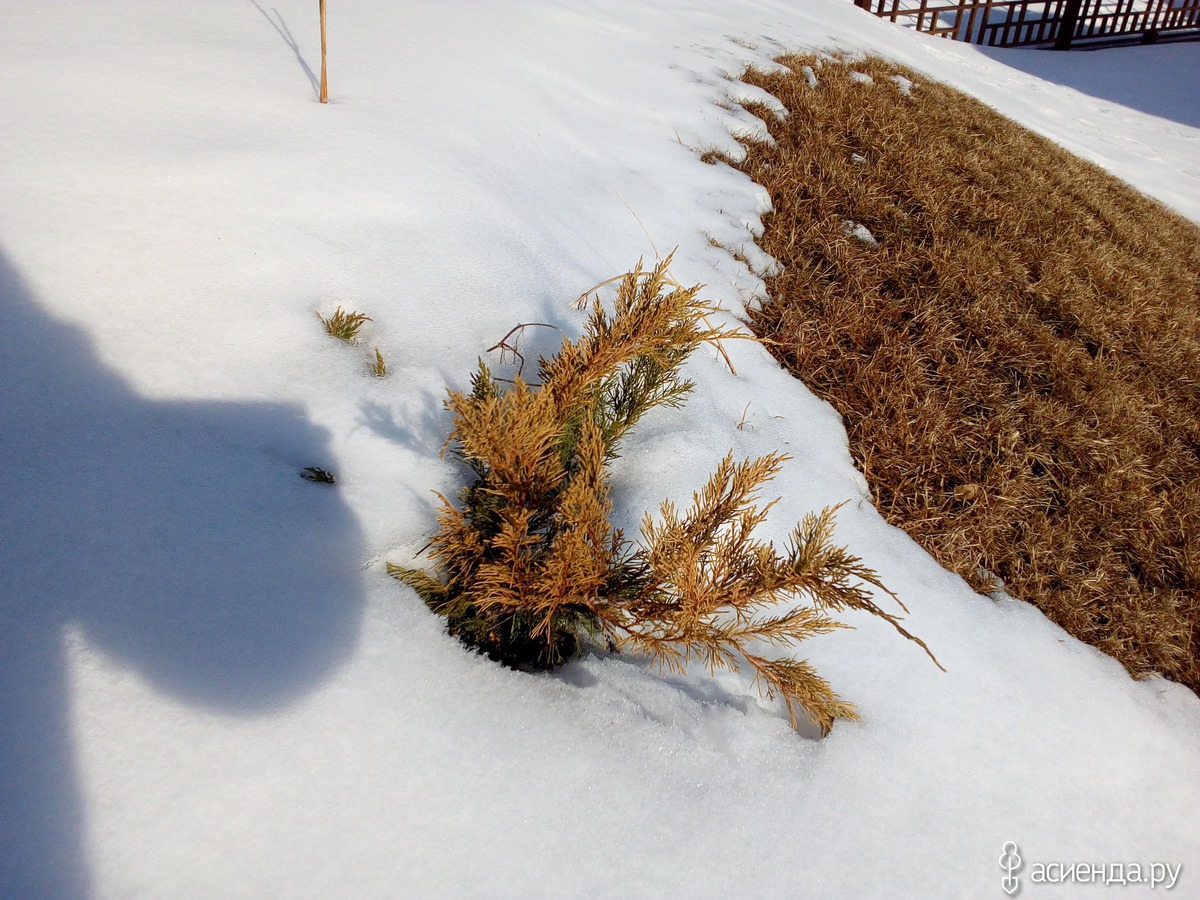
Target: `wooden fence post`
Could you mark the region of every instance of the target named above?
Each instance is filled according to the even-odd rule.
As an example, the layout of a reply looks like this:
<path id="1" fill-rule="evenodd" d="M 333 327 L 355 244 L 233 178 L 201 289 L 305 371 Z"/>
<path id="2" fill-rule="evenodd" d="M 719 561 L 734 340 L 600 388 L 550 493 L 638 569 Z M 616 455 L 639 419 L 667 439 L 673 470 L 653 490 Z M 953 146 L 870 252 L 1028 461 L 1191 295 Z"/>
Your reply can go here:
<path id="1" fill-rule="evenodd" d="M 1060 21 L 1058 32 L 1054 46 L 1054 50 L 1070 50 L 1072 43 L 1075 29 L 1077 25 L 1082 4 L 1082 0 L 1066 0 L 1064 12 Z"/>

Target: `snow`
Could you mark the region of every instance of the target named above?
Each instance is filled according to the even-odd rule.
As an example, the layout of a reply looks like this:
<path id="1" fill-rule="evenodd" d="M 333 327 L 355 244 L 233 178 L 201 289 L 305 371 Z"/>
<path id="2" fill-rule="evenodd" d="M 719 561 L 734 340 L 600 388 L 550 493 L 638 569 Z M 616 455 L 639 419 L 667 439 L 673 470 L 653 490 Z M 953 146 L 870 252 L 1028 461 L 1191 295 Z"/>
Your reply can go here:
<path id="1" fill-rule="evenodd" d="M 1082 94 L 1109 100 L 1116 104 L 1177 122 L 1195 129 L 1200 127 L 1200 101 L 1195 94 L 1196 79 L 1200 76 L 1200 65 L 1194 45 L 1190 43 L 1168 43 L 1150 46 L 1063 54 L 1021 49 L 1005 50 L 988 48 L 984 52 L 998 61 L 1051 82 L 1072 88 Z"/>
<path id="2" fill-rule="evenodd" d="M 878 241 L 868 228 L 861 224 L 848 220 L 842 220 L 842 225 L 843 233 L 853 237 L 869 246 L 874 247 L 878 247 Z M 859 161 L 858 155 L 856 154 L 851 157 L 857 162 Z"/>
<path id="3" fill-rule="evenodd" d="M 804 512 L 844 501 L 837 532 L 910 607 L 905 626 L 929 642 L 947 673 L 874 619 L 801 648 L 864 717 L 823 739 L 790 731 L 785 711 L 736 675 L 661 676 L 638 660 L 594 654 L 552 675 L 515 674 L 465 652 L 408 589 L 383 576 L 383 561 L 409 559 L 430 536 L 435 490 L 452 491 L 463 475 L 438 453 L 449 423 L 440 400 L 516 322 L 540 320 L 574 334 L 582 320 L 570 301 L 607 277 L 674 250 L 673 273 L 734 315 L 764 294 L 757 274 L 772 262 L 753 245 L 771 198 L 730 167 L 700 164 L 696 149 L 738 150 L 731 135 L 762 133 L 762 124 L 734 104 L 751 93 L 728 78 L 789 48 L 878 52 L 957 85 L 1200 221 L 1200 141 L 1193 90 L 1175 91 L 1169 108 L 1087 86 L 1098 61 L 1131 77 L 1169 54 L 1179 78 L 1197 70 L 1197 45 L 1070 54 L 1045 81 L 1031 59 L 929 38 L 869 17 L 843 0 L 627 0 L 329 4 L 331 104 L 316 103 L 317 17 L 309 3 L 11 0 L 0 7 L 0 623 L 0 896 L 39 896 L 988 896 L 998 888 L 1001 847 L 1015 840 L 1025 860 L 1183 862 L 1182 893 L 1194 892 L 1200 855 L 1200 700 L 1160 679 L 1132 682 L 1116 663 L 1069 637 L 1026 603 L 980 598 L 879 517 L 850 458 L 842 421 L 750 341 L 728 345 L 736 375 L 709 351 L 688 366 L 698 387 L 684 410 L 657 412 L 628 439 L 614 485 L 622 525 L 665 498 L 685 499 L 726 453 L 790 452 L 769 534 L 779 539 Z M 372 316 L 359 347 L 326 337 L 315 315 L 341 305 Z M 560 338 L 552 329 L 526 329 L 521 352 L 550 351 Z M 306 465 L 337 472 L 336 487 L 301 480 Z M 376 346 L 392 368 L 384 380 L 366 370 Z"/>

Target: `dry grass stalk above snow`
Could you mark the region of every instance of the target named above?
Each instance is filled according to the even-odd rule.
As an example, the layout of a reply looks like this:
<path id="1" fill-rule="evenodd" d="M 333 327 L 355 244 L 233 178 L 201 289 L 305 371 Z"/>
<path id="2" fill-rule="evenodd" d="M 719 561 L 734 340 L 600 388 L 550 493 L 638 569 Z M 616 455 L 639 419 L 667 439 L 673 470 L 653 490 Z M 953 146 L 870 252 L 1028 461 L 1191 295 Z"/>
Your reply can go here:
<path id="1" fill-rule="evenodd" d="M 769 191 L 775 205 L 759 245 L 783 265 L 767 280 L 772 300 L 751 315 L 754 329 L 788 368 L 840 411 L 881 512 L 979 590 L 1005 589 L 1036 604 L 1075 636 L 1115 656 L 1134 674 L 1159 672 L 1200 690 L 1200 229 L 1150 199 L 959 92 L 877 58 L 850 62 L 800 55 L 781 60 L 792 72 L 748 72 L 743 78 L 778 98 L 789 112 L 785 119 L 757 107 L 775 142 L 751 144 L 738 167 Z"/>
<path id="2" fill-rule="evenodd" d="M 638 268 L 620 280 L 612 315 L 596 299 L 580 340 L 565 339 L 556 355 L 540 360 L 539 384 L 527 384 L 519 373 L 506 389 L 481 362 L 470 393 L 451 392 L 447 406 L 455 414 L 451 441 L 475 476 L 455 504 L 444 498 L 432 555 L 442 569 L 436 577 L 418 569 L 389 565 L 389 573 L 413 587 L 464 643 L 505 664 L 522 669 L 547 669 L 577 656 L 588 640 L 647 655 L 662 667 L 680 670 L 694 658 L 713 669 L 749 666 L 768 694 L 782 696 L 794 720 L 802 712 L 827 731 L 837 717 L 854 718 L 854 712 L 805 661 L 764 651 L 844 627 L 828 614 L 850 608 L 875 614 L 924 647 L 873 601 L 868 585 L 884 590 L 873 571 L 831 541 L 833 517 L 830 509 L 797 525 L 784 552 L 753 536 L 772 504 L 759 505 L 758 492 L 787 459 L 779 453 L 737 463 L 728 455 L 686 511 L 664 502 L 657 517 L 644 516 L 639 546 L 612 527 L 608 467 L 624 434 L 652 407 L 678 407 L 691 387 L 678 370 L 694 349 L 735 335 L 709 326 L 705 316 L 713 310 L 697 299 L 698 287 L 684 288 L 668 278 L 665 261 L 647 273 Z M 779 606 L 803 596 L 810 605 Z"/>

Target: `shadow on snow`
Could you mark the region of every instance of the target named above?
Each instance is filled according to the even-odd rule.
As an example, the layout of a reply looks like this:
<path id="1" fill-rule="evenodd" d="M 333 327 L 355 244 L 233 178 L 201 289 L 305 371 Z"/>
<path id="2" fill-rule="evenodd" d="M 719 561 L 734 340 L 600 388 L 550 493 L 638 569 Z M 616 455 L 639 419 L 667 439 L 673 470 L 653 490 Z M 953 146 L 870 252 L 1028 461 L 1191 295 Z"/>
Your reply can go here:
<path id="1" fill-rule="evenodd" d="M 0 251 L 0 672 L 0 897 L 83 896 L 89 891 L 82 805 L 68 720 L 71 703 L 63 643 L 67 626 L 166 694 L 203 708 L 231 714 L 268 713 L 312 690 L 353 650 L 364 600 L 357 566 L 361 543 L 357 525 L 335 489 L 298 478 L 302 466 L 331 464 L 327 433 L 307 421 L 302 409 L 284 404 L 156 401 L 141 397 L 99 361 L 83 332 L 44 313 Z"/>
<path id="2" fill-rule="evenodd" d="M 1194 128 L 1200 128 L 1200 102 L 1197 98 L 1196 86 L 1200 73 L 1200 43 L 1173 43 L 1145 47 L 1057 52 L 1044 50 L 979 47 L 980 52 L 1009 67 L 1076 90 L 1081 93 Z"/>

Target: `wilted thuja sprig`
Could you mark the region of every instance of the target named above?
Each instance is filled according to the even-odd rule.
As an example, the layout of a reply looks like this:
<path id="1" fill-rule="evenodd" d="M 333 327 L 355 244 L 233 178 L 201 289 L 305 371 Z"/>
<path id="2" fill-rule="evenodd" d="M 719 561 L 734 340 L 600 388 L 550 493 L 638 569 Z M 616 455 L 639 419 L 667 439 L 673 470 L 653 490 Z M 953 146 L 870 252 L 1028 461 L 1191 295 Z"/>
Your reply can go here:
<path id="1" fill-rule="evenodd" d="M 612 315 L 596 299 L 581 337 L 540 362 L 540 383 L 532 386 L 519 377 L 503 388 L 481 361 L 469 393 L 451 391 L 447 404 L 455 419 L 448 443 L 475 474 L 456 504 L 444 497 L 431 549 L 440 573 L 388 564 L 389 573 L 416 589 L 431 609 L 447 619 L 450 633 L 509 667 L 547 669 L 577 656 L 586 641 L 647 654 L 662 667 L 680 669 L 695 658 L 714 669 L 750 665 L 768 695 L 782 696 L 794 720 L 801 710 L 827 731 L 837 717 L 855 718 L 854 712 L 804 660 L 763 656 L 762 646 L 786 646 L 844 626 L 827 615 L 850 607 L 877 615 L 924 647 L 872 601 L 865 584 L 881 588 L 877 575 L 844 549 L 831 545 L 833 511 L 804 519 L 783 552 L 752 536 L 772 505 L 758 506 L 758 489 L 777 472 L 786 457 L 776 454 L 738 463 L 728 455 L 685 513 L 664 502 L 657 518 L 646 515 L 637 545 L 612 526 L 608 466 L 624 434 L 652 407 L 678 407 L 693 385 L 679 376 L 679 368 L 695 348 L 736 335 L 707 324 L 712 308 L 697 299 L 699 287 L 681 288 L 667 275 L 667 261 L 646 272 L 640 266 L 620 280 Z M 803 597 L 810 602 L 778 613 L 779 603 Z"/>
<path id="2" fill-rule="evenodd" d="M 340 305 L 334 313 L 328 317 L 321 315 L 318 311 L 317 316 L 322 322 L 328 334 L 341 340 L 352 343 L 356 341 L 360 330 L 367 321 L 371 321 L 370 317 L 362 313 L 356 312 L 346 312 Z"/>
<path id="3" fill-rule="evenodd" d="M 373 359 L 369 363 L 370 370 L 373 375 L 380 378 L 385 377 L 388 373 L 388 367 L 379 349 L 375 347 Z"/>

